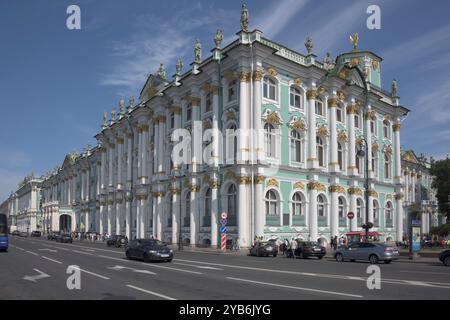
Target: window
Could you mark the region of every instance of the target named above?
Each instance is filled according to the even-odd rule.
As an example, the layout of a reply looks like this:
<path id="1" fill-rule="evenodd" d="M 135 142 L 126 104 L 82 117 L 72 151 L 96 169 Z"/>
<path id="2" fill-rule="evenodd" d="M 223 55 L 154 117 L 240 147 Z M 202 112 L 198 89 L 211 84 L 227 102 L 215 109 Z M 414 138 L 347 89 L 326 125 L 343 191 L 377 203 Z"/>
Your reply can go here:
<path id="1" fill-rule="evenodd" d="M 387 139 L 391 138 L 390 137 L 389 122 L 385 120 L 384 122 L 383 120 L 383 137 Z"/>
<path id="2" fill-rule="evenodd" d="M 227 156 L 226 160 L 227 164 L 231 164 L 236 163 L 237 159 L 237 149 L 238 147 L 236 129 L 236 125 L 233 123 L 228 126 L 226 132 L 226 137 L 225 135 L 226 143 L 225 142 L 226 150 L 226 156 Z"/>
<path id="3" fill-rule="evenodd" d="M 355 164 L 358 171 L 358 174 L 361 174 L 363 171 L 363 159 L 359 156 L 358 155 L 358 148 L 356 145 L 355 150 Z"/>
<path id="4" fill-rule="evenodd" d="M 315 100 L 315 111 L 316 115 L 324 116 L 325 115 L 324 110 L 323 103 L 321 99 L 319 98 Z"/>
<path id="5" fill-rule="evenodd" d="M 209 112 L 212 111 L 212 107 L 211 94 L 209 93 L 207 93 L 205 97 L 205 112 Z"/>
<path id="6" fill-rule="evenodd" d="M 361 199 L 357 199 L 356 215 L 358 219 L 361 219 L 362 217 L 363 207 L 363 203 Z"/>
<path id="7" fill-rule="evenodd" d="M 326 209 L 325 200 L 323 195 L 318 195 L 317 200 L 317 207 L 318 217 L 325 217 L 326 215 Z"/>
<path id="8" fill-rule="evenodd" d="M 378 202 L 374 200 L 373 201 L 373 209 L 372 207 L 373 212 L 373 216 L 374 222 L 378 222 L 379 214 L 379 209 Z"/>
<path id="9" fill-rule="evenodd" d="M 337 147 L 337 155 L 339 167 L 340 170 L 343 170 L 344 165 L 343 162 L 344 161 L 343 150 L 342 143 L 338 142 Z"/>
<path id="10" fill-rule="evenodd" d="M 184 227 L 189 227 L 190 225 L 190 204 L 191 196 L 190 192 L 187 192 L 185 196 L 185 208 L 184 223 Z"/>
<path id="11" fill-rule="evenodd" d="M 232 226 L 236 226 L 237 208 L 237 196 L 236 187 L 233 183 L 228 187 L 226 196 L 227 200 L 228 218 L 228 225 Z"/>
<path id="12" fill-rule="evenodd" d="M 229 102 L 233 101 L 237 99 L 237 81 L 235 80 L 233 80 L 229 83 L 228 88 L 228 102 Z"/>
<path id="13" fill-rule="evenodd" d="M 341 106 L 337 106 L 336 111 L 336 119 L 337 121 L 342 123 L 344 122 L 343 119 L 343 110 Z"/>
<path id="14" fill-rule="evenodd" d="M 301 162 L 302 160 L 302 144 L 301 137 L 300 133 L 296 130 L 292 130 L 291 133 L 291 160 L 297 162 Z"/>
<path id="15" fill-rule="evenodd" d="M 191 121 L 192 119 L 192 104 L 190 103 L 189 102 L 186 106 L 186 121 Z"/>
<path id="16" fill-rule="evenodd" d="M 175 127 L 175 117 L 174 113 L 170 113 L 170 129 L 176 128 Z"/>
<path id="17" fill-rule="evenodd" d="M 372 134 L 376 134 L 376 124 L 375 120 L 370 120 L 370 131 Z"/>
<path id="18" fill-rule="evenodd" d="M 377 176 L 377 166 L 376 155 L 376 151 L 372 150 L 371 159 L 372 166 L 372 170 L 374 174 L 374 176 Z"/>
<path id="19" fill-rule="evenodd" d="M 263 97 L 271 100 L 276 100 L 276 83 L 273 79 L 268 77 L 264 77 L 263 84 Z"/>
<path id="20" fill-rule="evenodd" d="M 338 214 L 339 218 L 345 218 L 345 202 L 343 198 L 344 197 L 339 197 L 338 202 Z"/>
<path id="21" fill-rule="evenodd" d="M 299 89 L 293 86 L 291 86 L 290 89 L 290 106 L 296 108 L 303 108 L 302 103 L 302 98 L 301 93 Z"/>
<path id="22" fill-rule="evenodd" d="M 324 146 L 323 141 L 321 137 L 317 136 L 316 139 L 316 148 L 318 160 L 318 163 L 320 167 L 324 167 L 324 161 L 325 163 L 324 156 Z"/>
<path id="23" fill-rule="evenodd" d="M 211 188 L 208 188 L 206 192 L 205 191 L 204 209 L 204 215 L 207 216 L 211 216 L 211 209 L 212 193 Z"/>
<path id="24" fill-rule="evenodd" d="M 390 179 L 391 175 L 391 163 L 390 158 L 389 156 L 385 154 L 384 157 L 384 178 L 386 179 Z"/>
<path id="25" fill-rule="evenodd" d="M 356 113 L 354 116 L 354 118 L 355 128 L 359 128 L 359 129 L 361 128 L 360 117 L 359 113 Z"/>
<path id="26" fill-rule="evenodd" d="M 385 214 L 386 220 L 392 220 L 393 216 L 392 218 L 392 206 L 391 202 L 387 202 L 386 205 L 385 210 Z"/>
<path id="27" fill-rule="evenodd" d="M 276 155 L 275 151 L 276 151 L 275 147 L 276 139 L 276 134 L 274 126 L 272 124 L 266 123 L 264 127 L 265 131 L 265 144 L 266 156 L 269 157 L 274 158 Z"/>
<path id="28" fill-rule="evenodd" d="M 278 204 L 277 197 L 274 191 L 273 190 L 269 190 L 266 194 L 266 200 L 265 198 L 266 206 L 266 215 L 278 215 Z"/>
<path id="29" fill-rule="evenodd" d="M 303 214 L 303 203 L 301 194 L 298 192 L 297 192 L 293 195 L 292 200 L 292 214 L 296 216 L 302 216 Z"/>

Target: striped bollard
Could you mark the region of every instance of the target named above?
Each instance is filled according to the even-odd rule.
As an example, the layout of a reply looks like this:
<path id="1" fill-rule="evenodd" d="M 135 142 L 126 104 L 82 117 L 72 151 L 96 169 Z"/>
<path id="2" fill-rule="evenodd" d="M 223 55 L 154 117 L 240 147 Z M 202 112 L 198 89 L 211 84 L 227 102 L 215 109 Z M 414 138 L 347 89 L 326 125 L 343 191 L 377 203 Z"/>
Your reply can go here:
<path id="1" fill-rule="evenodd" d="M 226 252 L 226 242 L 227 238 L 226 233 L 221 233 L 221 250 L 224 252 Z"/>

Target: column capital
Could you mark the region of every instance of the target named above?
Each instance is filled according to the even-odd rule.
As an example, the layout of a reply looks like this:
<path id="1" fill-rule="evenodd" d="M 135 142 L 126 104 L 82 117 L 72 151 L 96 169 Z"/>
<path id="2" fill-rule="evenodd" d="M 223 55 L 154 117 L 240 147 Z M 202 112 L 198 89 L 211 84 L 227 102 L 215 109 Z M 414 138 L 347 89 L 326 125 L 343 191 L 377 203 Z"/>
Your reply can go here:
<path id="1" fill-rule="evenodd" d="M 254 179 L 254 183 L 257 184 L 263 184 L 266 178 L 265 176 L 259 175 L 257 176 L 255 176 Z"/>
<path id="2" fill-rule="evenodd" d="M 253 73 L 253 81 L 261 81 L 264 75 L 264 72 L 261 70 L 255 70 Z"/>
<path id="3" fill-rule="evenodd" d="M 306 93 L 307 98 L 308 100 L 312 100 L 316 99 L 317 95 L 318 95 L 317 90 L 313 89 L 309 89 Z"/>
<path id="4" fill-rule="evenodd" d="M 331 98 L 329 99 L 328 100 L 328 106 L 329 108 L 336 107 L 337 107 L 338 101 L 338 99 L 336 98 Z"/>
<path id="5" fill-rule="evenodd" d="M 250 78 L 250 72 L 243 70 L 238 73 L 238 75 L 240 82 L 248 82 Z"/>
<path id="6" fill-rule="evenodd" d="M 393 125 L 393 131 L 395 132 L 400 131 L 401 125 L 400 123 L 397 123 Z"/>

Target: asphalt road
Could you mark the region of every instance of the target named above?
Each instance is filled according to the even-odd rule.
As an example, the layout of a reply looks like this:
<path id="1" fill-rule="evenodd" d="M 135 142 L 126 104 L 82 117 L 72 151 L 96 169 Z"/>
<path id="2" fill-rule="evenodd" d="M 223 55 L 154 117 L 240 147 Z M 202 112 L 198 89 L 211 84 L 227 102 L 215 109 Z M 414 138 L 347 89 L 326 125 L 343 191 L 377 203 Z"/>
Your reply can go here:
<path id="1" fill-rule="evenodd" d="M 28 238 L 10 237 L 10 250 L 6 253 L 0 253 L 0 299 L 94 299 L 98 300 L 119 299 L 235 300 L 261 299 L 266 300 L 309 299 L 450 299 L 450 269 L 439 262 L 414 262 L 398 261 L 387 265 L 379 264 L 381 275 L 381 289 L 368 289 L 367 284 L 369 262 L 349 262 L 339 263 L 329 259 L 318 260 L 314 258 L 305 260 L 280 257 L 259 258 L 242 255 L 225 255 L 201 252 L 175 251 L 174 260 L 170 263 L 146 263 L 139 261 L 130 261 L 125 258 L 124 249 L 108 248 L 104 243 L 76 242 L 69 244 L 58 243 L 41 238 Z M 67 274 L 67 268 L 74 265 L 79 267 L 81 276 L 80 281 L 81 289 L 68 290 L 67 281 L 71 274 Z"/>

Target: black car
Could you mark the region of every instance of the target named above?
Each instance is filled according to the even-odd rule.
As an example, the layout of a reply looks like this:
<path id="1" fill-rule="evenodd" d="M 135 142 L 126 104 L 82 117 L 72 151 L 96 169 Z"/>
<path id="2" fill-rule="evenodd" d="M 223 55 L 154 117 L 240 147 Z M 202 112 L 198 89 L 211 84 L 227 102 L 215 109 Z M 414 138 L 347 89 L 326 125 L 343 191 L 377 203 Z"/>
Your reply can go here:
<path id="1" fill-rule="evenodd" d="M 32 231 L 31 233 L 31 237 L 41 237 L 42 235 L 41 231 Z"/>
<path id="2" fill-rule="evenodd" d="M 146 262 L 153 261 L 166 261 L 171 262 L 173 258 L 173 250 L 168 247 L 164 242 L 158 240 L 150 239 L 137 239 L 129 242 L 126 248 L 126 255 L 127 259 L 140 259 Z"/>
<path id="3" fill-rule="evenodd" d="M 56 240 L 56 237 L 60 234 L 57 232 L 51 232 L 53 233 L 49 233 L 47 236 L 47 239 L 50 240 Z"/>
<path id="4" fill-rule="evenodd" d="M 316 257 L 319 259 L 322 259 L 324 255 L 325 257 L 326 251 L 325 247 L 321 246 L 320 246 L 318 242 L 310 241 L 297 241 L 297 247 L 295 251 L 295 256 L 304 259 L 302 258 L 307 258 L 311 256 Z"/>
<path id="5" fill-rule="evenodd" d="M 264 256 L 271 256 L 276 257 L 278 253 L 278 248 L 273 241 L 261 241 L 257 243 L 250 248 L 250 255 L 253 256 L 259 256 L 257 257 Z"/>
<path id="6" fill-rule="evenodd" d="M 106 243 L 108 247 L 113 246 L 118 248 L 124 246 L 124 247 L 126 246 L 128 242 L 128 238 L 126 236 L 120 235 L 114 235 L 109 238 Z"/>
<path id="7" fill-rule="evenodd" d="M 70 234 L 66 234 L 62 233 L 63 234 L 58 234 L 55 238 L 56 242 L 67 243 L 71 243 L 73 242 L 72 238 Z"/>
<path id="8" fill-rule="evenodd" d="M 446 266 L 450 266 L 450 249 L 445 249 L 447 250 L 443 250 L 439 255 L 439 260 Z"/>

